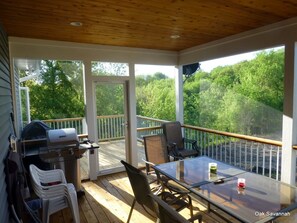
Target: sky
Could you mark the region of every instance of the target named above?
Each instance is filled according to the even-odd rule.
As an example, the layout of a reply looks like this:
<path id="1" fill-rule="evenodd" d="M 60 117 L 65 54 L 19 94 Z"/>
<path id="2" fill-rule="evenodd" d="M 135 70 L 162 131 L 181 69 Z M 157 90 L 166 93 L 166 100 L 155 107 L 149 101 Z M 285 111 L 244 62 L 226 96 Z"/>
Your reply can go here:
<path id="1" fill-rule="evenodd" d="M 231 65 L 235 64 L 244 60 L 250 60 L 254 58 L 255 58 L 256 54 L 254 51 L 253 53 L 249 53 L 232 56 L 217 59 L 201 62 L 200 61 L 200 66 L 202 70 L 206 72 L 210 72 L 213 69 L 218 66 Z M 160 72 L 170 77 L 174 77 L 175 74 L 177 74 L 177 70 L 174 66 L 170 66 L 150 65 L 136 65 L 135 69 L 136 75 L 151 75 L 157 72 Z"/>
<path id="2" fill-rule="evenodd" d="M 234 56 L 230 56 L 217 59 L 200 62 L 201 67 L 200 65 L 202 71 L 208 72 L 212 72 L 210 71 L 218 66 L 221 66 L 232 65 L 240 62 L 246 60 L 251 60 L 255 58 L 260 51 L 253 51 L 253 52 L 235 55 Z M 136 65 L 135 69 L 136 73 L 136 75 L 151 75 L 157 72 L 160 72 L 168 76 L 173 78 L 177 73 L 177 69 L 173 66 L 169 66 L 149 65 Z M 276 50 L 282 47 L 278 47 L 273 49 Z"/>
<path id="3" fill-rule="evenodd" d="M 201 62 L 200 61 L 201 67 L 200 65 L 202 71 L 208 72 L 212 72 L 210 71 L 218 66 L 232 65 L 240 62 L 246 60 L 250 60 L 254 59 L 259 51 L 256 52 L 247 53 L 231 56 L 225 57 L 217 59 Z"/>
<path id="4" fill-rule="evenodd" d="M 169 77 L 174 77 L 175 74 L 177 74 L 177 68 L 176 70 L 175 66 L 169 66 L 151 65 L 136 65 L 135 68 L 135 74 L 138 75 L 150 75 L 154 74 L 158 72 L 160 72 L 164 74 Z"/>

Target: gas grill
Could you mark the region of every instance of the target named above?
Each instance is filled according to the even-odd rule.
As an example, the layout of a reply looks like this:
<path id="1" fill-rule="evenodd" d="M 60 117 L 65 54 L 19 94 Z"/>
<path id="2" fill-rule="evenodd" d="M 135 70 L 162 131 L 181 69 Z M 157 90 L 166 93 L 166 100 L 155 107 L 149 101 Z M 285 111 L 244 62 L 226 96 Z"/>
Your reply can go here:
<path id="1" fill-rule="evenodd" d="M 87 140 L 82 143 L 79 142 L 78 136 L 75 128 L 55 129 L 51 129 L 43 123 L 39 121 L 35 121 L 24 128 L 22 142 L 23 154 L 25 158 L 31 157 L 28 162 L 28 164 L 33 163 L 38 166 L 42 169 L 54 169 L 58 168 L 63 170 L 68 183 L 73 183 L 79 196 L 84 193 L 81 189 L 80 168 L 80 164 L 79 160 L 85 152 L 89 149 L 93 150 L 99 147 L 97 144 L 92 144 Z M 43 162 L 34 163 L 36 158 L 40 159 Z M 50 168 L 43 168 L 46 163 Z M 38 164 L 43 165 L 43 166 L 39 166 Z"/>
<path id="2" fill-rule="evenodd" d="M 39 152 L 40 158 L 44 161 L 48 163 L 53 163 L 55 166 L 55 163 L 68 160 L 75 159 L 79 159 L 86 150 L 86 148 L 80 148 L 80 146 L 77 134 L 75 129 L 73 128 L 68 128 L 64 129 L 61 129 L 47 130 L 46 135 L 46 147 L 41 147 L 39 148 Z"/>
<path id="3" fill-rule="evenodd" d="M 72 128 L 64 128 L 66 129 L 61 129 L 47 130 L 46 134 L 47 146 L 39 148 L 39 155 L 42 160 L 47 163 L 50 163 L 52 168 L 54 169 L 58 168 L 63 170 L 67 181 L 73 183 L 78 193 L 82 192 L 81 191 L 80 166 L 79 160 L 88 148 L 80 146 L 80 145 L 76 131 L 76 129 Z"/>

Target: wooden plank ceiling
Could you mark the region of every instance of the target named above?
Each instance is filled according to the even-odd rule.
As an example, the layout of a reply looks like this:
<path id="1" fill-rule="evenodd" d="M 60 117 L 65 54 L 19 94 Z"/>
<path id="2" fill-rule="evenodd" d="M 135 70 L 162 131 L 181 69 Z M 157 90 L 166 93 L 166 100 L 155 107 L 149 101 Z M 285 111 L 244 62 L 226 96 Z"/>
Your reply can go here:
<path id="1" fill-rule="evenodd" d="M 216 40 L 297 16 L 297 0 L 291 0 L 167 0 L 67 0 L 53 0 L 49 1 L 39 0 L 0 0 L 0 20 L 9 36 L 87 43 L 120 46 L 170 50 L 177 51 Z M 81 22 L 83 26 L 77 27 L 71 26 L 70 22 Z"/>

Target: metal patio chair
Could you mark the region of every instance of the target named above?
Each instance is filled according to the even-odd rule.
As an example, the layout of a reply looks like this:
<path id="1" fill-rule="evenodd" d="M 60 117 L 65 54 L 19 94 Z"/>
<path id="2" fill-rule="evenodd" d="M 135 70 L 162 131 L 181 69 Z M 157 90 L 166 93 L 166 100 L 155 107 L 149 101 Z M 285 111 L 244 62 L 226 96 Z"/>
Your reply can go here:
<path id="1" fill-rule="evenodd" d="M 146 165 L 146 171 L 147 175 L 154 175 L 155 179 L 160 186 L 156 188 L 157 193 L 160 191 L 165 191 L 163 190 L 167 189 L 172 193 L 180 194 L 178 195 L 181 196 L 185 196 L 189 194 L 190 192 L 184 188 L 180 187 L 178 184 L 164 176 L 159 173 L 152 168 L 155 165 L 170 162 L 170 160 L 166 144 L 165 134 L 158 134 L 156 135 L 151 135 L 145 136 L 143 137 L 144 141 L 145 156 L 146 160 L 144 160 L 144 161 Z M 189 203 L 191 203 L 191 197 L 188 197 Z M 178 159 L 178 157 L 174 158 Z"/>
<path id="2" fill-rule="evenodd" d="M 120 161 L 124 166 L 126 170 L 129 179 L 134 195 L 134 199 L 132 203 L 128 218 L 127 223 L 130 221 L 134 207 L 136 202 L 141 205 L 146 212 L 151 216 L 158 219 L 158 210 L 156 204 L 153 199 L 149 195 L 153 193 L 150 188 L 148 180 L 145 174 L 140 170 L 126 162 L 122 160 Z M 171 206 L 177 211 L 180 211 L 189 206 L 189 204 L 185 200 L 175 196 L 175 195 L 165 191 L 158 195 L 167 203 Z M 191 213 L 191 217 L 194 214 L 191 207 Z"/>
<path id="3" fill-rule="evenodd" d="M 162 126 L 163 132 L 166 138 L 168 149 L 168 150 L 172 152 L 175 160 L 176 160 L 176 157 L 183 158 L 191 157 L 195 157 L 199 155 L 199 148 L 196 140 L 187 139 L 182 136 L 182 129 L 181 124 L 178 120 L 174 122 L 168 122 L 162 123 Z M 185 145 L 189 143 L 189 146 Z"/>
<path id="4" fill-rule="evenodd" d="M 146 171 L 148 175 L 155 172 L 152 168 L 151 166 L 156 164 L 160 164 L 165 163 L 170 161 L 169 155 L 167 149 L 166 140 L 164 134 L 158 134 L 156 135 L 152 135 L 144 136 L 143 138 L 144 142 L 145 156 L 147 162 L 146 163 Z"/>
<path id="5" fill-rule="evenodd" d="M 158 211 L 159 223 L 188 223 L 193 222 L 196 220 L 200 221 L 198 222 L 201 223 L 202 221 L 202 215 L 200 214 L 196 214 L 189 219 L 186 219 L 181 215 L 165 202 L 155 195 L 151 194 L 149 195 L 158 205 Z"/>

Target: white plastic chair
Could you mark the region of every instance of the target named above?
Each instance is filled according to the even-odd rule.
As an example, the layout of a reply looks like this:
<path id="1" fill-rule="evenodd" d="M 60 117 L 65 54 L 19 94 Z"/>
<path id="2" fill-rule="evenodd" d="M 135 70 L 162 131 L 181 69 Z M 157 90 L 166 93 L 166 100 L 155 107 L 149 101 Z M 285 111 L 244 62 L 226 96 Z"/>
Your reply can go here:
<path id="1" fill-rule="evenodd" d="M 67 207 L 70 207 L 73 217 L 75 223 L 80 223 L 80 219 L 76 191 L 74 185 L 71 183 L 67 183 L 65 178 L 64 173 L 61 169 L 47 170 L 48 171 L 41 170 L 34 165 L 32 163 L 30 166 L 30 172 L 33 189 L 35 193 L 38 197 L 42 199 L 43 211 L 42 218 L 44 223 L 49 223 L 49 216 L 54 213 L 58 211 Z"/>

